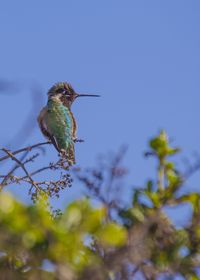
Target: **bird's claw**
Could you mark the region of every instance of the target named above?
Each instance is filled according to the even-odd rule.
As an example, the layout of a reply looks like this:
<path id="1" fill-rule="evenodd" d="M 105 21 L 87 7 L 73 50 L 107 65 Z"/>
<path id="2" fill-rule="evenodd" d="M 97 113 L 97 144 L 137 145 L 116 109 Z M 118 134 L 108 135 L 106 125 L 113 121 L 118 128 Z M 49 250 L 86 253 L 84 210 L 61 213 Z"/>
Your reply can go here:
<path id="1" fill-rule="evenodd" d="M 81 143 L 85 141 L 82 139 L 75 138 L 74 141 L 76 143 L 78 142 Z"/>

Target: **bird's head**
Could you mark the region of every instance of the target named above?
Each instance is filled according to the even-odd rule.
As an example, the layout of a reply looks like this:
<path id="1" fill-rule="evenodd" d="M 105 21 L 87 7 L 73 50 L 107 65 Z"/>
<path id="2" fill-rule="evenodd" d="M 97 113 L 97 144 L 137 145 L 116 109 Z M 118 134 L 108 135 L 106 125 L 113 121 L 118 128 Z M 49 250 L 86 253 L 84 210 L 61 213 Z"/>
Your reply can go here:
<path id="1" fill-rule="evenodd" d="M 99 97 L 99 95 L 83 94 L 76 93 L 75 91 L 69 83 L 65 82 L 61 82 L 57 83 L 49 89 L 48 93 L 48 97 L 50 98 L 54 98 L 58 99 L 65 105 L 69 107 L 70 107 L 73 102 L 76 98 L 84 96 L 95 97 Z"/>

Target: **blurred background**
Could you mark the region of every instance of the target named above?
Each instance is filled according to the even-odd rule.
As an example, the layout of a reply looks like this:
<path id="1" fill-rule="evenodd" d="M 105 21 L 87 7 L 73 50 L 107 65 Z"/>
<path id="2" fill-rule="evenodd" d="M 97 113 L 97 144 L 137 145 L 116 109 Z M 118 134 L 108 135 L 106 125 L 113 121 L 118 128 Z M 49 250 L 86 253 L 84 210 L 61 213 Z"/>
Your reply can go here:
<path id="1" fill-rule="evenodd" d="M 129 187 L 143 185 L 146 179 L 155 175 L 155 163 L 145 159 L 143 155 L 147 148 L 148 140 L 162 129 L 167 131 L 173 144 L 182 147 L 182 153 L 177 160 L 181 170 L 185 168 L 189 161 L 193 163 L 200 152 L 200 107 L 200 35 L 200 4 L 199 0 L 189 1 L 178 0 L 160 1 L 107 0 L 95 1 L 90 0 L 80 1 L 62 0 L 58 1 L 40 0 L 31 1 L 7 1 L 0 2 L 0 27 L 1 41 L 0 62 L 0 107 L 1 147 L 15 149 L 44 141 L 36 120 L 38 113 L 47 101 L 47 90 L 56 82 L 68 80 L 79 93 L 101 94 L 101 99 L 82 99 L 75 102 L 72 109 L 78 124 L 78 137 L 86 141 L 82 144 L 76 143 L 76 162 L 83 168 L 93 166 L 98 155 L 117 151 L 123 143 L 129 146 L 123 162 L 130 172 L 128 177 L 127 200 L 130 195 Z M 74 184 L 72 188 L 64 190 L 59 199 L 52 200 L 55 206 L 63 207 L 68 202 L 82 195 L 80 184 Z M 56 160 L 58 154 L 53 147 L 49 146 L 39 162 L 41 166 L 50 161 Z M 18 198 L 29 203 L 28 190 L 21 186 L 10 188 Z M 187 187 L 199 189 L 200 174 L 196 173 L 190 180 Z M 178 214 L 174 219 L 180 223 L 185 214 L 181 211 L 182 217 Z M 1 174 L 7 169 L 5 163 L 1 168 Z"/>

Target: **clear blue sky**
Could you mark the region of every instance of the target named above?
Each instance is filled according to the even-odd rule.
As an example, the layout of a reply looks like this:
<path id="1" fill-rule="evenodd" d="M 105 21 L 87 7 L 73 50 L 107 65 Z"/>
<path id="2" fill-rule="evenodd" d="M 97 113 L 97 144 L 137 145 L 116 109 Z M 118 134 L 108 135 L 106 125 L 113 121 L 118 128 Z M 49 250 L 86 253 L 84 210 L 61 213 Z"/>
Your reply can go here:
<path id="1" fill-rule="evenodd" d="M 193 151 L 200 151 L 200 13 L 200 1 L 172 0 L 165 1 L 131 0 L 122 1 L 116 0 L 107 0 L 95 1 L 89 0 L 79 1 L 59 0 L 12 1 L 8 0 L 0 2 L 0 33 L 1 37 L 0 66 L 0 78 L 17 82 L 21 87 L 19 95 L 7 94 L 1 95 L 0 109 L 1 145 L 3 145 L 17 133 L 35 100 L 30 100 L 30 89 L 33 84 L 37 84 L 43 96 L 40 106 L 45 105 L 46 101 L 46 92 L 53 83 L 60 81 L 69 81 L 79 92 L 102 94 L 100 99 L 81 99 L 74 104 L 73 110 L 78 122 L 78 136 L 85 139 L 85 144 L 76 144 L 76 157 L 79 164 L 84 167 L 93 165 L 96 157 L 99 153 L 105 153 L 111 150 L 115 151 L 124 143 L 129 145 L 129 150 L 124 163 L 131 169 L 131 182 L 135 185 L 141 185 L 147 177 L 155 175 L 151 160 L 145 161 L 142 154 L 146 148 L 148 139 L 154 135 L 162 128 L 166 129 L 172 139 L 182 147 L 184 156 L 191 157 Z M 35 143 L 44 140 L 40 132 L 36 127 L 25 143 Z M 66 190 L 61 199 L 63 203 L 77 196 L 78 186 L 73 189 Z M 55 159 L 57 155 L 52 146 L 45 157 Z M 198 188 L 199 176 L 198 174 L 191 179 L 191 185 Z M 21 187 L 21 193 L 28 192 Z M 35 99 L 41 100 L 36 94 Z"/>

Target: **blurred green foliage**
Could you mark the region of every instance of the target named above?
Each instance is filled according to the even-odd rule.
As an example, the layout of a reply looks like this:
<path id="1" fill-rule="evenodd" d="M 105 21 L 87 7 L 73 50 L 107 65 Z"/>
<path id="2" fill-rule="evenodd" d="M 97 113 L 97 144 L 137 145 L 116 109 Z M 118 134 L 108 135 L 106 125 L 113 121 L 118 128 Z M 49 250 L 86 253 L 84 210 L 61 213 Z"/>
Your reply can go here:
<path id="1" fill-rule="evenodd" d="M 4 275 L 6 266 L 9 271 L 10 279 L 16 279 L 18 274 L 20 279 L 28 279 L 29 275 L 35 278 L 39 276 L 45 279 L 51 275 L 53 280 L 55 272 L 44 272 L 43 267 L 44 261 L 47 260 L 51 263 L 50 268 L 56 270 L 61 266 L 66 265 L 66 271 L 72 275 L 81 271 L 87 266 L 100 262 L 95 253 L 87 244 L 89 240 L 92 246 L 91 240 L 98 242 L 103 246 L 121 246 L 126 243 L 127 233 L 125 228 L 118 224 L 113 222 L 106 222 L 106 212 L 104 207 L 98 208 L 93 208 L 88 199 L 85 199 L 71 203 L 65 210 L 62 215 L 52 217 L 52 213 L 48 209 L 48 203 L 47 198 L 43 195 L 39 197 L 36 204 L 32 206 L 27 206 L 17 202 L 9 193 L 2 193 L 0 197 L 0 246 L 1 250 L 0 267 L 0 274 Z"/>
<path id="2" fill-rule="evenodd" d="M 178 171 L 171 157 L 176 155 L 181 150 L 171 147 L 166 133 L 162 130 L 161 133 L 150 141 L 150 150 L 147 155 L 157 159 L 157 178 L 148 180 L 144 188 L 133 188 L 132 205 L 128 207 L 112 203 L 101 198 L 96 186 L 82 177 L 82 183 L 88 185 L 92 195 L 96 191 L 96 197 L 101 203 L 101 207 L 95 207 L 88 198 L 72 202 L 64 211 L 52 211 L 48 201 L 48 196 L 43 192 L 39 193 L 34 205 L 25 205 L 19 202 L 8 193 L 2 192 L 0 196 L 0 279 L 55 279 L 68 280 L 95 279 L 99 280 L 153 279 L 173 279 L 177 276 L 182 276 L 182 279 L 200 279 L 198 272 L 200 265 L 200 193 L 189 192 L 185 193 L 179 191 L 184 185 L 185 179 L 184 174 Z M 185 227 L 177 227 L 164 212 L 165 207 L 178 206 L 186 203 L 191 206 L 192 216 Z M 104 177 L 99 170 L 92 173 L 101 181 Z M 114 168 L 112 170 L 112 181 L 114 174 L 119 178 L 119 169 Z M 114 215 L 111 214 L 114 208 Z"/>

